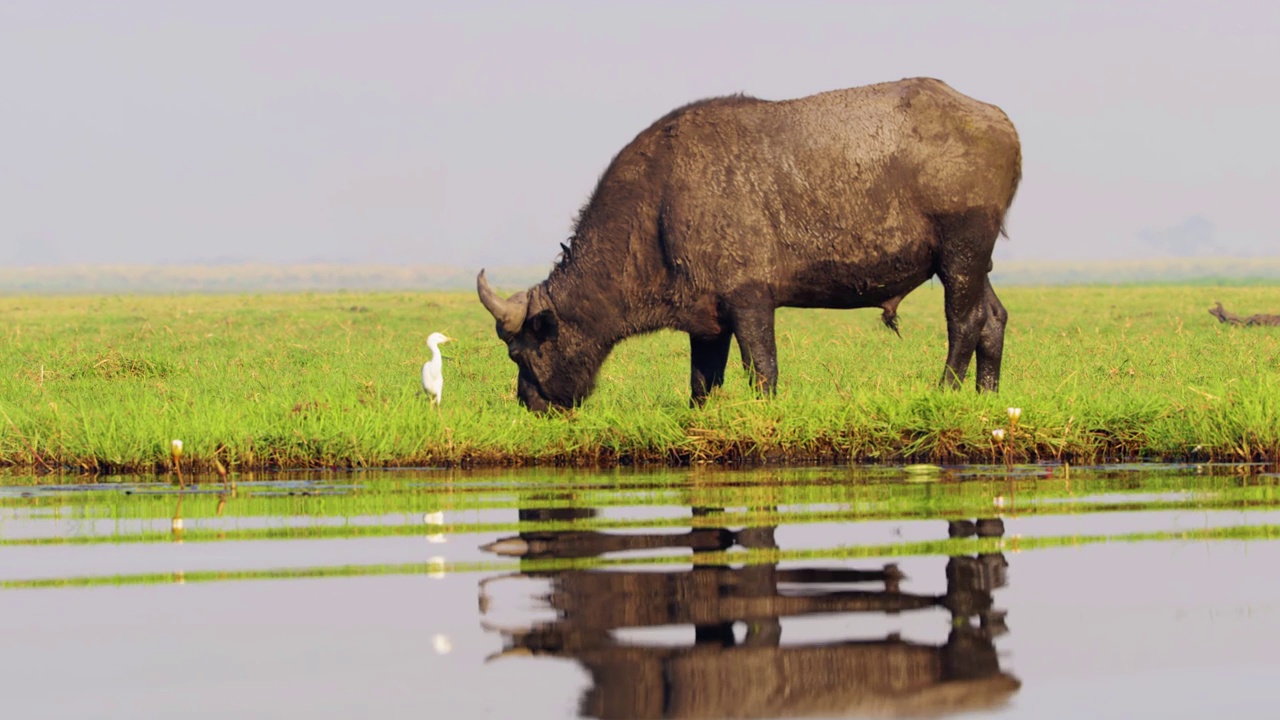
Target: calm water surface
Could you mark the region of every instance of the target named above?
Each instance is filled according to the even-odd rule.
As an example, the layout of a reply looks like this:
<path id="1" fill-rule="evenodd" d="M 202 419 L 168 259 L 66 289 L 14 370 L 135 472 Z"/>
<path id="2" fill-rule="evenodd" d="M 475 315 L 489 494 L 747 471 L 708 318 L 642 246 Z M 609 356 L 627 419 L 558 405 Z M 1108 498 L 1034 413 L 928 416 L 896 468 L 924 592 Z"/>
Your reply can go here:
<path id="1" fill-rule="evenodd" d="M 240 477 L 234 488 L 207 481 L 183 490 L 164 482 L 0 477 L 0 699 L 7 717 L 369 717 L 630 718 L 992 716 L 1013 718 L 1275 716 L 1280 675 L 1280 476 L 1261 466 L 1127 466 L 1106 468 L 845 468 L 743 471 L 474 473 L 439 471 Z"/>

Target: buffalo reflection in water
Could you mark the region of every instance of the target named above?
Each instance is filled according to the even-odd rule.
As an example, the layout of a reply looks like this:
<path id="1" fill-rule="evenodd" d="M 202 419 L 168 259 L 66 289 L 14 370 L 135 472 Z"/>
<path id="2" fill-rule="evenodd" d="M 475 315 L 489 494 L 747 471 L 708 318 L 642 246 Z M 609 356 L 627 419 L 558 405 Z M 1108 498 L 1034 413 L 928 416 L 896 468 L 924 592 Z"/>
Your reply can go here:
<path id="1" fill-rule="evenodd" d="M 903 577 L 894 564 L 870 571 L 820 567 L 780 569 L 776 563 L 736 567 L 699 564 L 699 555 L 734 547 L 776 549 L 773 526 L 741 529 L 702 527 L 683 533 L 613 534 L 590 531 L 534 531 L 497 541 L 484 550 L 528 560 L 593 557 L 613 552 L 691 547 L 695 566 L 692 570 L 576 570 L 519 572 L 518 577 L 547 578 L 553 587 L 545 602 L 556 612 L 556 620 L 519 629 L 499 628 L 505 648 L 498 656 L 527 655 L 573 659 L 590 673 L 592 685 L 581 700 L 580 713 L 597 718 L 684 718 L 855 715 L 895 716 L 969 711 L 1000 706 L 1021 686 L 1019 680 L 1001 671 L 992 639 L 1006 632 L 1003 612 L 992 608 L 992 590 L 1005 585 L 1007 562 L 1001 553 L 951 557 L 946 567 L 947 592 L 941 596 L 901 592 Z M 952 615 L 950 634 L 942 646 L 904 641 L 894 634 L 878 639 L 838 640 L 782 645 L 782 618 L 814 614 L 897 613 L 941 607 Z M 616 629 L 692 625 L 695 631 L 694 644 L 681 647 L 634 644 L 615 636 Z M 950 522 L 950 536 L 1002 536 L 1004 524 L 997 519 Z M 595 516 L 594 509 L 520 510 L 522 522 L 575 520 Z M 714 517 L 717 509 L 693 508 L 694 516 Z M 737 640 L 733 628 L 738 621 L 746 625 L 745 636 Z M 883 589 L 850 589 L 857 585 L 880 585 Z M 481 610 L 488 610 L 482 585 Z"/>

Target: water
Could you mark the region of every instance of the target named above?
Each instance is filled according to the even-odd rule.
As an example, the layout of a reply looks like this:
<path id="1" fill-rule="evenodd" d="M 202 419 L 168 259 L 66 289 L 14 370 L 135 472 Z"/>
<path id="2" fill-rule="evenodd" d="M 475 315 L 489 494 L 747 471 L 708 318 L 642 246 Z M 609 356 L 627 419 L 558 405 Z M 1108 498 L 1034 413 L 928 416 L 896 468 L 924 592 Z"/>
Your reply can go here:
<path id="1" fill-rule="evenodd" d="M 863 717 L 982 714 L 1009 718 L 1274 716 L 1275 641 L 1280 634 L 1280 477 L 1260 467 L 1129 466 L 1112 468 L 949 468 L 938 472 L 886 468 L 747 471 L 469 473 L 437 471 L 286 476 L 188 488 L 126 481 L 72 482 L 0 477 L 0 675 L 6 714 L 15 717 L 339 717 L 416 714 L 434 717 Z"/>

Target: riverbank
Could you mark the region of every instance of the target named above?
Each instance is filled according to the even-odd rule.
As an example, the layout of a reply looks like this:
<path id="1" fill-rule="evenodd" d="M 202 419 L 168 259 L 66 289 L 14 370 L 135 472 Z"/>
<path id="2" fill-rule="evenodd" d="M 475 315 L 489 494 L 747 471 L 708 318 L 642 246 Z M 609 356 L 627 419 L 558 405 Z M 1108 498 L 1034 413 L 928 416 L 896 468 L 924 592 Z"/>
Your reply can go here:
<path id="1" fill-rule="evenodd" d="M 183 472 L 321 467 L 474 466 L 855 462 L 1097 462 L 1121 460 L 1274 461 L 1280 459 L 1280 329 L 1227 327 L 1207 313 L 1216 300 L 1238 314 L 1280 311 L 1280 289 L 1273 286 L 1010 287 L 998 290 L 1011 315 L 1000 395 L 937 390 L 946 347 L 941 287 L 933 282 L 908 297 L 900 307 L 902 338 L 883 328 L 875 311 L 780 310 L 778 320 L 780 395 L 767 401 L 752 395 L 733 349 L 726 386 L 703 409 L 688 408 L 688 349 L 686 336 L 666 331 L 620 344 L 601 372 L 596 393 L 576 412 L 542 417 L 525 412 L 515 401 L 515 369 L 473 293 L 319 293 L 69 296 L 0 297 L 0 464 L 42 472 L 169 472 L 171 440 L 183 440 Z M 459 339 L 445 346 L 445 392 L 440 412 L 429 404 L 418 379 L 428 333 L 439 330 Z M 1016 425 L 1008 416 L 1010 406 L 1022 409 Z"/>

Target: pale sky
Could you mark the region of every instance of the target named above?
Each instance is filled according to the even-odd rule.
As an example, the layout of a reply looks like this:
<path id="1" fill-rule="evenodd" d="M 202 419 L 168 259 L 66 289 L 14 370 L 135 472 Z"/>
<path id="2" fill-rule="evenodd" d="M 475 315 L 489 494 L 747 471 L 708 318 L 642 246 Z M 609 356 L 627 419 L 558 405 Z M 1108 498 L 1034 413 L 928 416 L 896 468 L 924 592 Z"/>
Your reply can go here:
<path id="1" fill-rule="evenodd" d="M 417 0 L 203 2 L 4 0 L 0 4 L 0 264 L 202 262 L 206 261 L 428 263 L 470 266 L 550 262 L 609 159 L 651 121 L 691 99 L 742 91 L 770 100 L 919 75 L 932 76 L 1007 111 L 1023 138 L 1024 174 L 997 259 L 1113 259 L 1185 254 L 1280 255 L 1275 209 L 1280 191 L 1280 5 L 1264 2 L 891 2 L 424 2 Z"/>

